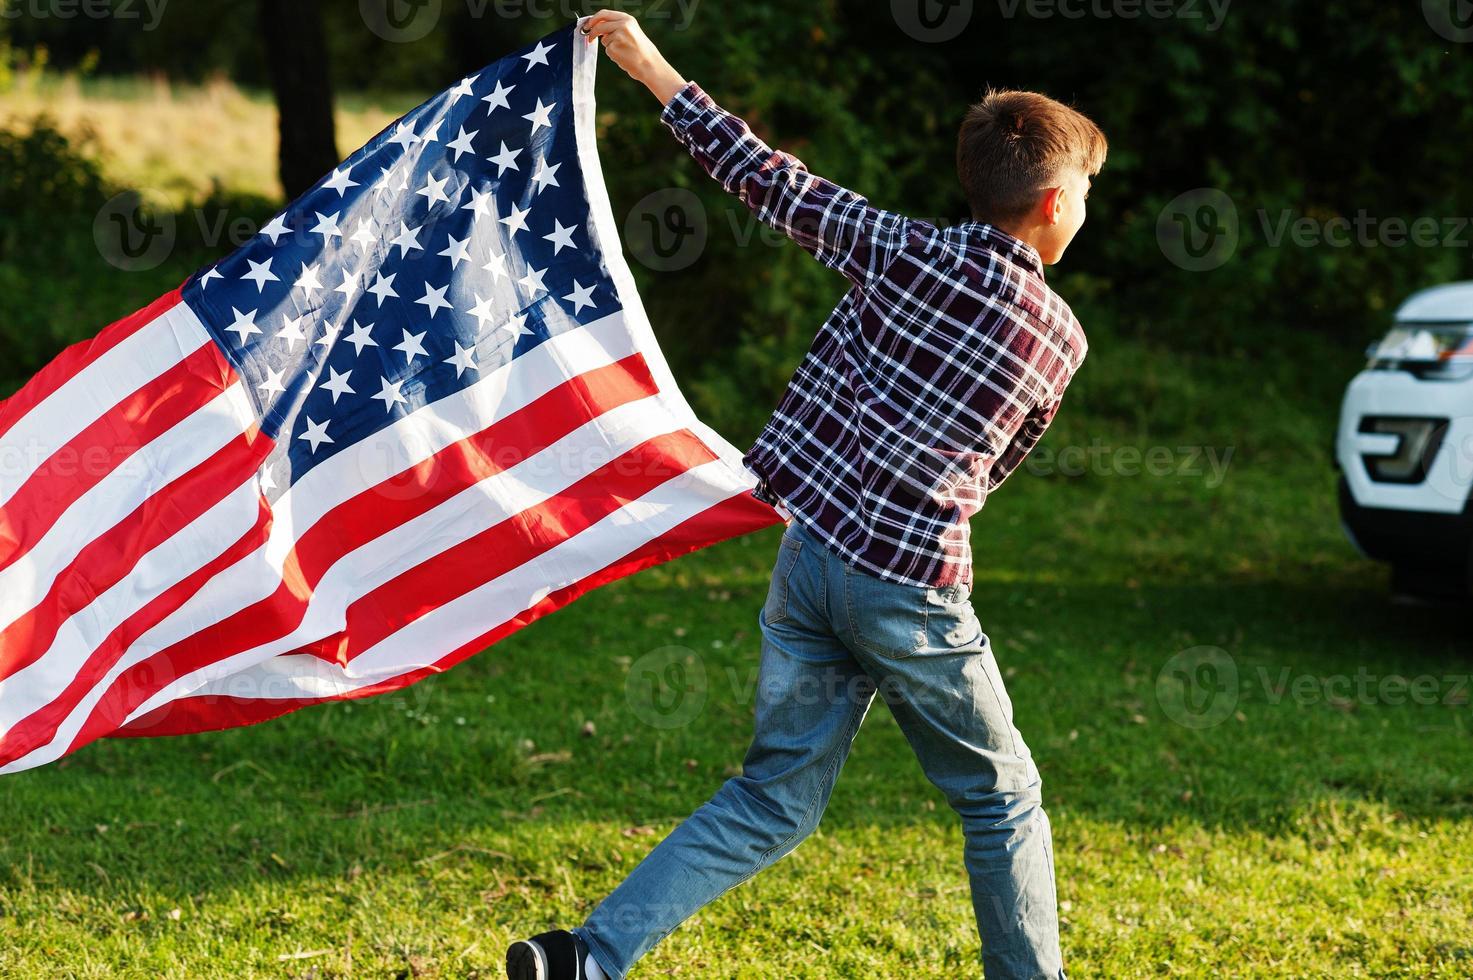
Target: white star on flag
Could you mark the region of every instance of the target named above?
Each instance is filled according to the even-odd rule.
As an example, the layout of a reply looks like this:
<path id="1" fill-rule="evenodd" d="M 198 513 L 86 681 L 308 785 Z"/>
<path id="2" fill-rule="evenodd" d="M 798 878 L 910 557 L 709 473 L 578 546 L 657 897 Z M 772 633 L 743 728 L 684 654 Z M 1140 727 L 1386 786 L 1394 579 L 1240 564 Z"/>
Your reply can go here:
<path id="1" fill-rule="evenodd" d="M 530 291 L 534 297 L 538 291 L 547 291 L 543 281 L 547 270 L 537 270 L 529 266 L 528 271 L 518 282 Z"/>
<path id="2" fill-rule="evenodd" d="M 451 258 L 452 270 L 457 268 L 462 261 L 469 261 L 468 246 L 470 235 L 463 239 L 456 239 L 452 234 L 448 239 L 448 247 L 437 254 Z"/>
<path id="3" fill-rule="evenodd" d="M 279 281 L 277 276 L 270 271 L 271 261 L 269 258 L 262 262 L 257 262 L 253 260 L 247 260 L 251 270 L 240 278 L 244 281 L 254 281 L 258 289 L 258 293 L 263 292 L 267 281 Z"/>
<path id="4" fill-rule="evenodd" d="M 406 150 L 420 139 L 413 131 L 409 124 L 405 123 L 400 123 L 394 134 L 388 141 L 389 143 L 399 145 Z"/>
<path id="5" fill-rule="evenodd" d="M 305 343 L 306 337 L 300 327 L 301 323 L 305 316 L 292 317 L 283 315 L 283 326 L 275 333 L 275 338 L 285 342 L 289 353 L 294 352 L 298 342 Z"/>
<path id="6" fill-rule="evenodd" d="M 378 235 L 371 219 L 366 217 L 361 219 L 355 232 L 349 239 L 357 245 L 361 252 L 367 252 L 370 246 L 378 240 Z"/>
<path id="7" fill-rule="evenodd" d="M 488 321 L 494 319 L 494 315 L 491 309 L 491 300 L 482 297 L 478 294 L 476 298 L 477 302 L 475 306 L 466 312 L 470 316 L 475 317 L 478 322 L 478 330 L 484 331 Z"/>
<path id="8" fill-rule="evenodd" d="M 428 306 L 430 319 L 433 320 L 440 308 L 451 308 L 452 304 L 445 300 L 445 294 L 449 285 L 436 288 L 426 284 L 426 291 L 423 297 L 415 301 L 415 304 Z"/>
<path id="9" fill-rule="evenodd" d="M 520 231 L 527 230 L 526 218 L 530 213 L 530 209 L 523 210 L 513 204 L 511 214 L 499 220 L 509 228 L 508 237 L 513 236 Z"/>
<path id="10" fill-rule="evenodd" d="M 331 444 L 335 441 L 326 433 L 329 422 L 325 420 L 320 424 L 308 417 L 306 421 L 308 430 L 300 435 L 299 439 L 306 441 L 311 445 L 311 449 L 314 455 L 321 444 Z"/>
<path id="11" fill-rule="evenodd" d="M 406 354 L 407 364 L 412 365 L 415 356 L 429 356 L 422 342 L 428 331 L 412 334 L 407 329 L 403 331 L 404 341 L 393 348 Z"/>
<path id="12" fill-rule="evenodd" d="M 417 240 L 418 228 L 412 230 L 401 220 L 401 229 L 399 235 L 390 243 L 390 247 L 399 247 L 401 259 L 410 249 L 422 249 Z"/>
<path id="13" fill-rule="evenodd" d="M 302 268 L 294 284 L 294 288 L 301 289 L 309 293 L 321 290 L 323 286 L 318 276 L 318 265 L 303 263 Z"/>
<path id="14" fill-rule="evenodd" d="M 574 288 L 572 293 L 562 298 L 574 304 L 574 315 L 580 313 L 585 306 L 597 306 L 592 299 L 593 286 L 583 286 L 574 280 L 573 284 Z"/>
<path id="15" fill-rule="evenodd" d="M 501 141 L 499 154 L 488 158 L 490 162 L 495 163 L 498 167 L 498 177 L 503 176 L 508 169 L 520 171 L 520 167 L 516 162 L 516 158 L 521 151 L 510 149 L 505 141 Z"/>
<path id="16" fill-rule="evenodd" d="M 345 343 L 353 344 L 355 351 L 355 356 L 361 356 L 363 348 L 367 346 L 379 346 L 371 335 L 372 324 L 365 325 L 355 320 L 352 323 L 352 332 L 344 339 Z"/>
<path id="17" fill-rule="evenodd" d="M 464 96 L 468 96 L 473 94 L 473 84 L 479 77 L 479 73 L 463 78 L 449 93 L 452 104 Z"/>
<path id="18" fill-rule="evenodd" d="M 471 187 L 470 192 L 472 197 L 471 201 L 462 206 L 461 210 L 471 210 L 476 217 L 489 216 L 492 212 L 492 205 L 494 201 L 494 193 L 491 189 L 481 190 Z"/>
<path id="19" fill-rule="evenodd" d="M 553 233 L 543 236 L 544 240 L 553 242 L 555 255 L 559 254 L 564 247 L 575 247 L 572 238 L 575 228 L 571 226 L 564 226 L 555 219 L 555 227 Z"/>
<path id="20" fill-rule="evenodd" d="M 451 357 L 446 359 L 444 363 L 450 364 L 456 367 L 456 375 L 459 379 L 466 370 L 479 370 L 475 360 L 476 352 L 474 347 L 465 348 L 457 341 L 453 343 L 457 352 Z"/>
<path id="21" fill-rule="evenodd" d="M 329 368 L 330 380 L 323 383 L 321 387 L 332 394 L 333 403 L 336 404 L 341 395 L 351 395 L 356 393 L 348 383 L 351 371 L 340 373 L 333 368 Z"/>
<path id="22" fill-rule="evenodd" d="M 349 179 L 349 168 L 342 168 L 333 171 L 324 183 L 324 187 L 336 190 L 341 198 L 349 187 L 357 186 L 359 182 Z"/>
<path id="23" fill-rule="evenodd" d="M 382 390 L 371 397 L 376 400 L 382 400 L 387 411 L 392 412 L 395 404 L 405 404 L 407 400 L 400 391 L 404 381 L 390 383 L 386 377 L 381 379 Z"/>
<path id="24" fill-rule="evenodd" d="M 455 140 L 447 144 L 447 150 L 453 150 L 455 154 L 454 159 L 457 163 L 463 153 L 473 152 L 472 140 L 478 131 L 468 132 L 463 126 L 459 128 L 459 134 Z"/>
<path id="25" fill-rule="evenodd" d="M 257 386 L 258 390 L 268 395 L 281 393 L 285 391 L 283 383 L 284 369 L 267 369 L 267 379 Z"/>
<path id="26" fill-rule="evenodd" d="M 375 283 L 368 289 L 369 293 L 376 296 L 380 309 L 385 298 L 398 298 L 398 294 L 393 288 L 393 283 L 397 273 L 392 273 L 385 277 L 382 273 L 376 273 Z"/>
<path id="27" fill-rule="evenodd" d="M 239 343 L 244 344 L 251 335 L 263 333 L 254 321 L 257 311 L 252 309 L 249 313 L 244 313 L 236 308 L 232 307 L 232 313 L 235 320 L 226 330 L 237 333 L 239 337 Z"/>
<path id="28" fill-rule="evenodd" d="M 482 98 L 482 101 L 488 104 L 488 114 L 499 108 L 505 108 L 510 109 L 509 95 L 517 86 L 504 86 L 502 81 L 498 80 L 492 92 Z"/>
<path id="29" fill-rule="evenodd" d="M 335 237 L 341 238 L 341 233 L 338 227 L 338 213 L 335 212 L 327 216 L 320 212 L 315 212 L 317 219 L 317 224 L 310 230 L 314 233 L 321 234 L 326 242 Z"/>
<path id="30" fill-rule="evenodd" d="M 525 325 L 528 318 L 526 314 L 520 314 L 512 317 L 501 327 L 511 332 L 514 340 L 530 334 L 531 330 Z"/>
<path id="31" fill-rule="evenodd" d="M 335 344 L 341 328 L 340 325 L 325 322 L 322 324 L 323 334 L 314 342 L 314 346 L 321 346 L 329 349 Z"/>
<path id="32" fill-rule="evenodd" d="M 541 127 L 551 128 L 551 113 L 556 109 L 556 103 L 546 106 L 539 97 L 537 101 L 537 105 L 533 112 L 526 114 L 522 118 L 532 122 L 532 135 L 536 134 Z"/>
<path id="33" fill-rule="evenodd" d="M 548 165 L 545 158 L 539 158 L 538 168 L 533 178 L 536 187 L 534 193 L 540 193 L 545 187 L 550 186 L 556 187 L 560 186 L 556 176 L 557 171 L 561 168 L 561 164 Z"/>
<path id="34" fill-rule="evenodd" d="M 449 197 L 444 192 L 444 188 L 449 180 L 448 176 L 437 180 L 432 174 L 427 174 L 426 184 L 415 193 L 427 198 L 431 207 L 439 201 L 449 201 Z"/>
<path id="35" fill-rule="evenodd" d="M 278 214 L 266 225 L 262 228 L 259 234 L 270 239 L 272 244 L 276 245 L 280 236 L 291 233 L 284 220 L 284 214 Z"/>
<path id="36" fill-rule="evenodd" d="M 528 72 L 533 67 L 537 65 L 548 66 L 547 56 L 554 48 L 554 46 L 546 45 L 540 40 L 534 49 L 527 54 L 522 55 L 522 58 L 528 62 L 526 69 Z"/>
<path id="37" fill-rule="evenodd" d="M 333 290 L 343 294 L 345 298 L 343 302 L 346 306 L 357 293 L 361 285 L 359 280 L 362 270 L 351 271 L 345 268 L 343 272 L 343 280 L 340 285 Z"/>
<path id="38" fill-rule="evenodd" d="M 494 275 L 497 282 L 504 278 L 510 278 L 506 268 L 506 261 L 504 255 L 491 251 L 488 260 L 481 268 L 485 271 L 490 272 Z"/>

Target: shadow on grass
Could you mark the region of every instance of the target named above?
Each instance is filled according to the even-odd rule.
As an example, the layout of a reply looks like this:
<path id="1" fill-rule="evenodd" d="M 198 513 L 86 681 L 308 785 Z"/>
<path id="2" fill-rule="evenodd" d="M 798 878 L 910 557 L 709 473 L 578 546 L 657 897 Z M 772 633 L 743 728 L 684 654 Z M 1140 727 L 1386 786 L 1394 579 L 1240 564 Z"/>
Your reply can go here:
<path id="1" fill-rule="evenodd" d="M 8 818 L 0 858 L 12 877 L 115 896 L 131 889 L 190 892 L 423 859 L 501 834 L 539 854 L 538 839 L 566 841 L 569 824 L 605 825 L 612 836 L 670 824 L 701 803 L 739 762 L 750 732 L 747 704 L 713 681 L 707 707 L 682 729 L 658 731 L 630 717 L 623 689 L 627 645 L 574 644 L 595 617 L 614 618 L 619 600 L 607 592 L 584 602 L 584 613 L 552 618 L 456 671 L 389 698 L 311 710 L 256 728 L 177 739 L 104 741 L 55 766 L 0 780 L 0 803 Z M 1346 825 L 1473 819 L 1468 654 L 1463 611 L 1453 607 L 1409 608 L 1372 591 L 1251 583 L 1217 586 L 1071 587 L 1048 618 L 1009 602 L 1005 589 L 981 588 L 973 601 L 998 649 L 1022 730 L 1044 774 L 1046 804 L 1057 822 L 1079 819 L 1117 823 L 1142 834 L 1167 826 L 1285 836 L 1310 833 L 1328 807 Z M 877 707 L 861 735 L 823 826 L 830 831 L 955 825 L 940 795 L 925 782 L 886 711 Z M 1156 692 L 1163 667 L 1178 650 L 1204 645 L 1223 649 L 1238 672 L 1230 714 L 1206 726 L 1174 722 Z M 711 674 L 748 671 L 756 657 L 752 638 L 704 657 Z M 1432 700 L 1387 696 L 1382 680 L 1432 677 Z M 502 853 L 510 867 L 535 875 L 535 861 Z M 566 669 L 547 677 L 548 657 L 562 656 Z M 1372 680 L 1367 696 L 1353 686 L 1358 673 Z M 740 623 L 756 600 L 743 594 Z M 664 589 L 639 590 L 657 602 Z"/>

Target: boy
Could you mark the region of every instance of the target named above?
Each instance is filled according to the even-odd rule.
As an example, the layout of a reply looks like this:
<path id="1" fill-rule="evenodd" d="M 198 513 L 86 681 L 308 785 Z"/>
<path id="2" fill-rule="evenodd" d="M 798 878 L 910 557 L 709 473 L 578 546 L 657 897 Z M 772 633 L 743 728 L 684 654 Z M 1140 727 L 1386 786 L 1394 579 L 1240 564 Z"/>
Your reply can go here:
<path id="1" fill-rule="evenodd" d="M 975 220 L 945 230 L 872 208 L 863 198 L 810 174 L 797 159 L 773 150 L 672 68 L 628 14 L 604 10 L 585 21 L 584 33 L 664 105 L 662 119 L 707 171 L 756 212 L 854 285 L 827 321 L 745 463 L 759 476 L 758 493 L 790 516 L 760 621 L 763 640 L 753 743 L 742 770 L 656 848 L 576 932 L 551 932 L 514 944 L 507 954 L 511 980 L 622 980 L 634 962 L 699 909 L 791 851 L 816 825 L 877 687 L 883 694 L 923 768 L 963 820 L 967 867 L 987 978 L 1063 978 L 1049 822 L 1041 805 L 1040 776 L 1019 733 L 988 641 L 969 602 L 972 579 L 968 520 L 1041 438 L 1086 353 L 1085 337 L 1067 305 L 1044 284 L 1043 267 L 1057 262 L 1083 223 L 1090 179 L 1103 166 L 1107 142 L 1097 126 L 1075 111 L 1034 92 L 992 92 L 970 110 L 961 128 L 957 165 Z"/>

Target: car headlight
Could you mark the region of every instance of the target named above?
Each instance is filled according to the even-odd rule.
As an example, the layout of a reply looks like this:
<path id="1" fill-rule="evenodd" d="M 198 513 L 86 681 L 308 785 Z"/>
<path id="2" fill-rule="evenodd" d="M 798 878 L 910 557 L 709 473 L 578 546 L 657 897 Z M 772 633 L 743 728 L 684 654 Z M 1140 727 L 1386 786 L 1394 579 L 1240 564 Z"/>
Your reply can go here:
<path id="1" fill-rule="evenodd" d="M 1398 370 L 1409 371 L 1423 378 L 1435 380 L 1459 380 L 1473 375 L 1473 323 L 1450 324 L 1446 323 L 1427 324 L 1403 323 L 1395 326 L 1377 343 L 1368 350 L 1369 368 L 1373 370 Z"/>

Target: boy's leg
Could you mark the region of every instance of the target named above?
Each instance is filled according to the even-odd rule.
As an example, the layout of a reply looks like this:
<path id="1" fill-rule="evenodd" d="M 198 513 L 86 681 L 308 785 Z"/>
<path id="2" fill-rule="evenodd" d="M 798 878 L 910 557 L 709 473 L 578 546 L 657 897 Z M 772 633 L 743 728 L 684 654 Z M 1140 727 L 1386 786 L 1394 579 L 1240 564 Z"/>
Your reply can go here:
<path id="1" fill-rule="evenodd" d="M 926 773 L 961 817 L 965 836 L 965 856 L 988 980 L 1065 977 L 1060 949 L 1050 824 L 1041 804 L 1041 779 L 1029 751 L 1013 722 L 1013 711 L 989 643 L 962 587 L 931 589 L 889 583 L 852 570 L 846 578 L 844 637 L 890 707 Z"/>
<path id="2" fill-rule="evenodd" d="M 602 968 L 618 980 L 641 956 L 698 910 L 792 850 L 816 827 L 853 739 L 873 698 L 874 687 L 843 642 L 833 635 L 828 614 L 829 579 L 842 580 L 832 561 L 812 541 L 801 541 L 791 532 L 785 534 L 760 620 L 763 641 L 756 701 L 754 740 L 744 760 L 743 775 L 728 780 L 713 797 L 659 844 L 577 930 Z"/>

